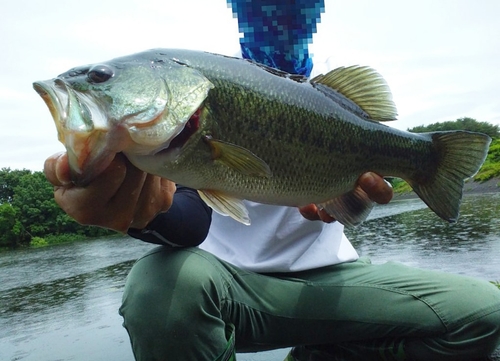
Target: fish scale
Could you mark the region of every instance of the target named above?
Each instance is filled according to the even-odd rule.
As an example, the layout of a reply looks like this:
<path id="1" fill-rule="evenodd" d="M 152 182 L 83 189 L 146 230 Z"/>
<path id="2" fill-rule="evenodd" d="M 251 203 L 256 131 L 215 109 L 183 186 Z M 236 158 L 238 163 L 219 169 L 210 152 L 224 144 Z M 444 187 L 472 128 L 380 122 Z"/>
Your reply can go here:
<path id="1" fill-rule="evenodd" d="M 491 138 L 483 134 L 461 131 L 414 134 L 383 125 L 378 122 L 395 119 L 396 111 L 389 88 L 380 75 L 370 68 L 360 66 L 342 67 L 309 80 L 245 60 L 203 52 L 171 49 L 155 49 L 70 71 L 51 80 L 34 83 L 34 87 L 48 105 L 67 149 L 75 183 L 86 184 L 104 170 L 116 153 L 123 152 L 135 166 L 147 172 L 199 190 L 201 196 L 213 209 L 246 224 L 250 223 L 243 199 L 292 207 L 315 203 L 345 225 L 356 225 L 365 220 L 374 204 L 355 184 L 359 176 L 369 171 L 385 176 L 396 176 L 405 179 L 433 211 L 449 222 L 457 221 L 464 179 L 475 175 L 485 158 Z M 91 128 L 80 130 L 77 125 L 105 119 L 98 135 Z"/>

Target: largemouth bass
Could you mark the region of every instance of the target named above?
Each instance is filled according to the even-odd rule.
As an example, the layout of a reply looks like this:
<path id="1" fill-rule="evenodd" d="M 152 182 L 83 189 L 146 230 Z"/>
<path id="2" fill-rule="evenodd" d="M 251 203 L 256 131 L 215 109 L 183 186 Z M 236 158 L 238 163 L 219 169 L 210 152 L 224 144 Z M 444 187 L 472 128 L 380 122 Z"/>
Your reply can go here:
<path id="1" fill-rule="evenodd" d="M 439 216 L 449 222 L 455 222 L 458 218 L 464 180 L 474 175 L 483 163 L 491 140 L 487 135 L 463 131 L 414 134 L 383 125 L 378 122 L 396 119 L 396 109 L 389 89 L 382 77 L 371 68 L 359 66 L 339 68 L 309 80 L 245 60 L 197 51 L 156 49 L 96 64 L 74 68 L 52 80 L 35 82 L 34 87 L 49 107 L 57 128 L 59 140 L 66 146 L 75 183 L 87 184 L 107 167 L 117 152 L 123 152 L 134 165 L 143 170 L 199 190 L 202 197 L 213 209 L 246 224 L 250 223 L 243 199 L 264 203 L 291 206 L 316 204 L 345 225 L 356 225 L 365 220 L 374 203 L 355 184 L 361 174 L 369 171 L 406 180 L 425 203 Z"/>

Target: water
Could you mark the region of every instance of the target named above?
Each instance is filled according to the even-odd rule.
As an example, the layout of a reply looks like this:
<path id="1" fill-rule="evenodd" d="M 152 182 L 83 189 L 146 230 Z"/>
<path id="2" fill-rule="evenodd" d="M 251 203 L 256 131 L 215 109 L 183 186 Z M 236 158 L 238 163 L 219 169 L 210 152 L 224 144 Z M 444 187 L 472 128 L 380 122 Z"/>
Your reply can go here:
<path id="1" fill-rule="evenodd" d="M 149 250 L 150 245 L 127 238 L 83 242 L 39 249 L 11 252 L 0 254 L 0 273 L 2 281 L 0 285 L 0 360 L 65 360 L 133 360 L 126 332 L 121 326 L 121 318 L 117 313 L 125 278 L 135 258 Z"/>
<path id="2" fill-rule="evenodd" d="M 121 326 L 122 320 L 117 313 L 126 276 L 134 260 L 153 246 L 127 238 L 75 243 L 46 248 L 2 253 L 0 257 L 0 360 L 47 361 L 107 361 L 112 360 L 133 361 L 127 333 Z M 444 224 L 418 200 L 397 200 L 386 206 L 376 208 L 370 221 L 347 233 L 361 255 L 370 257 L 375 264 L 392 260 L 419 267 L 470 275 L 489 280 L 500 280 L 500 193 L 486 195 L 474 195 L 465 198 L 459 223 L 451 226 Z M 239 355 L 238 361 L 283 360 L 287 349 L 263 353 Z"/>
<path id="3" fill-rule="evenodd" d="M 434 213 L 427 208 L 420 199 L 395 201 L 386 206 L 378 207 L 369 221 L 354 229 L 346 230 L 346 234 L 361 255 L 370 257 L 373 263 L 380 263 L 388 261 L 397 261 L 411 266 L 430 269 L 436 269 L 452 273 L 464 274 L 488 280 L 500 280 L 500 193 L 466 196 L 461 207 L 461 213 L 458 223 L 448 224 L 439 220 Z"/>

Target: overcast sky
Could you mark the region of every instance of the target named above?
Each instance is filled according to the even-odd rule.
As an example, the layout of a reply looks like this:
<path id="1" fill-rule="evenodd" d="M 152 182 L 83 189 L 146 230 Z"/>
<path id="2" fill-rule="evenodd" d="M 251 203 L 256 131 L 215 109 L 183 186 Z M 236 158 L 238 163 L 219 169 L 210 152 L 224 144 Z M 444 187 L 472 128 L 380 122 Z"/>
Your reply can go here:
<path id="1" fill-rule="evenodd" d="M 46 157 L 65 148 L 57 141 L 55 127 L 47 107 L 32 88 L 32 81 L 52 78 L 74 66 L 98 62 L 152 48 L 187 48 L 233 55 L 239 53 L 239 36 L 237 23 L 225 0 L 119 0 L 111 1 L 95 0 L 75 1 L 71 0 L 15 1 L 0 0 L 0 113 L 2 127 L 0 133 L 0 168 L 41 170 Z M 315 73 L 340 66 L 358 64 L 371 66 L 379 71 L 389 83 L 398 109 L 399 120 L 390 124 L 400 129 L 465 117 L 500 124 L 500 5 L 499 0 L 425 0 L 413 1 L 391 0 L 361 0 L 355 1 L 325 0 L 326 8 L 310 48 L 315 66 Z"/>

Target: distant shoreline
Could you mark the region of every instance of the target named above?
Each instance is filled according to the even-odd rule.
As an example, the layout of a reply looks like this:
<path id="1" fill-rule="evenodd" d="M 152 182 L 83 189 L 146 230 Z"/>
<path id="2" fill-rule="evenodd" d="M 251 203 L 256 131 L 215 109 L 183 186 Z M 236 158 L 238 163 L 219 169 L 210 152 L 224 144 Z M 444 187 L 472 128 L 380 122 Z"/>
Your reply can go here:
<path id="1" fill-rule="evenodd" d="M 469 181 L 465 184 L 464 189 L 464 193 L 485 193 L 500 192 L 500 178 L 496 177 L 484 182 Z"/>
<path id="2" fill-rule="evenodd" d="M 464 190 L 464 194 L 474 194 L 493 193 L 500 192 L 500 178 L 496 177 L 484 182 L 469 181 L 465 183 Z M 413 192 L 407 192 L 403 193 L 394 193 L 394 199 L 410 199 L 418 196 Z"/>

